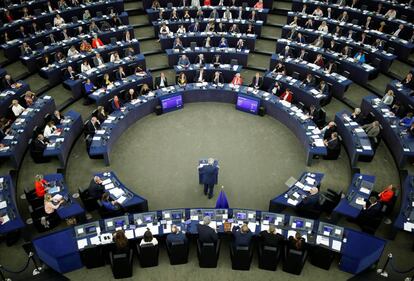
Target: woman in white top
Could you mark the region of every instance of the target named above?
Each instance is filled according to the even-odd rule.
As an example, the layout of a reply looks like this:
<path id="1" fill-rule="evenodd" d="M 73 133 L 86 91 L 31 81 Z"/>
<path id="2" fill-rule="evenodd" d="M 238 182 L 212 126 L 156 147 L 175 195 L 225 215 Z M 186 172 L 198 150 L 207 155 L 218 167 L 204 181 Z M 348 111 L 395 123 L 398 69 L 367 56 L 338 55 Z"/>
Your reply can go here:
<path id="1" fill-rule="evenodd" d="M 12 112 L 14 113 L 15 117 L 17 117 L 26 109 L 20 105 L 18 101 L 19 100 L 13 100 L 12 103 Z"/>
<path id="2" fill-rule="evenodd" d="M 54 26 L 59 27 L 65 23 L 64 19 L 63 19 L 58 13 L 54 19 Z"/>
<path id="3" fill-rule="evenodd" d="M 67 55 L 68 57 L 72 57 L 75 56 L 79 54 L 79 52 L 76 48 L 76 47 L 72 45 L 68 51 Z"/>
<path id="4" fill-rule="evenodd" d="M 390 20 L 391 20 L 395 18 L 396 18 L 396 10 L 392 9 L 388 10 L 386 14 L 384 16 Z"/>
<path id="5" fill-rule="evenodd" d="M 223 14 L 223 19 L 226 20 L 231 20 L 232 18 L 232 14 L 230 10 L 229 9 L 228 7 L 225 12 Z"/>
<path id="6" fill-rule="evenodd" d="M 211 37 L 207 37 L 205 41 L 204 46 L 206 48 L 210 48 L 211 46 Z"/>
<path id="7" fill-rule="evenodd" d="M 321 17 L 323 16 L 323 12 L 319 6 L 313 11 L 312 15 Z"/>
<path id="8" fill-rule="evenodd" d="M 293 21 L 288 25 L 292 27 L 297 27 L 298 25 L 298 18 L 296 15 L 293 19 Z"/>
<path id="9" fill-rule="evenodd" d="M 326 23 L 326 21 L 323 21 L 319 27 L 318 26 L 318 31 L 321 31 L 326 33 L 327 31 L 328 33 L 328 27 Z"/>
<path id="10" fill-rule="evenodd" d="M 191 0 L 191 6 L 193 7 L 197 7 L 197 8 L 201 7 L 200 2 L 199 0 Z"/>
<path id="11" fill-rule="evenodd" d="M 394 100 L 394 92 L 391 90 L 389 90 L 383 97 L 381 101 L 383 102 L 381 103 L 391 106 Z"/>
<path id="12" fill-rule="evenodd" d="M 140 243 L 140 247 L 142 245 L 148 244 L 157 245 L 158 243 L 157 239 L 154 237 L 153 236 L 150 230 L 148 229 L 144 234 L 143 238 Z"/>
<path id="13" fill-rule="evenodd" d="M 111 54 L 110 58 L 110 62 L 117 62 L 121 60 L 119 55 L 118 52 L 115 52 Z"/>
<path id="14" fill-rule="evenodd" d="M 88 61 L 86 60 L 85 59 L 81 65 L 81 72 L 83 73 L 88 71 L 91 70 L 91 67 Z"/>
<path id="15" fill-rule="evenodd" d="M 160 32 L 158 32 L 162 35 L 169 35 L 170 31 L 168 26 L 167 26 L 164 22 L 160 28 Z"/>
<path id="16" fill-rule="evenodd" d="M 54 123 L 55 122 L 51 121 L 50 122 L 49 121 L 45 127 L 44 132 L 44 134 L 43 132 L 44 137 L 48 138 L 52 135 L 53 135 L 57 128 Z"/>
<path id="17" fill-rule="evenodd" d="M 185 29 L 184 25 L 180 25 L 176 33 L 178 35 L 184 35 L 186 33 L 186 29 Z"/>

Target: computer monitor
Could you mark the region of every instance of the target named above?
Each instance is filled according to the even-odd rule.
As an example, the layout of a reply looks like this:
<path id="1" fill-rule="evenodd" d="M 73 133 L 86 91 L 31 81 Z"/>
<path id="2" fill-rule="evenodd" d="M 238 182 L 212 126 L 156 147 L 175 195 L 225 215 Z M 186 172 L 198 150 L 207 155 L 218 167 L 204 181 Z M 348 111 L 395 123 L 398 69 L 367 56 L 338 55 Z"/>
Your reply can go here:
<path id="1" fill-rule="evenodd" d="M 152 223 L 153 221 L 153 216 L 151 215 L 144 215 L 143 218 L 143 222 L 146 223 Z"/>
<path id="2" fill-rule="evenodd" d="M 237 98 L 236 107 L 236 109 L 253 114 L 258 114 L 258 112 L 260 105 L 260 99 L 255 97 L 250 96 L 241 94 L 239 94 Z"/>
<path id="3" fill-rule="evenodd" d="M 295 219 L 293 222 L 295 223 L 296 227 L 296 228 L 300 229 L 304 228 L 305 224 L 303 220 L 299 219 Z"/>
<path id="4" fill-rule="evenodd" d="M 171 95 L 168 95 L 160 97 L 160 100 L 163 113 L 170 112 L 175 110 L 180 109 L 183 107 L 183 102 L 182 95 L 180 94 L 175 94 Z"/>
<path id="5" fill-rule="evenodd" d="M 204 211 L 203 216 L 208 216 L 212 219 L 214 219 L 215 215 L 215 212 L 212 210 L 208 210 L 210 211 Z"/>
<path id="6" fill-rule="evenodd" d="M 96 233 L 96 231 L 97 229 L 95 225 L 90 225 L 92 226 L 87 226 L 83 229 L 85 230 L 85 234 L 88 234 L 86 235 L 91 234 Z"/>
<path id="7" fill-rule="evenodd" d="M 175 212 L 174 211 L 171 215 L 172 220 L 181 220 L 183 218 L 182 213 Z"/>
<path id="8" fill-rule="evenodd" d="M 236 219 L 239 220 L 246 220 L 247 218 L 247 214 L 245 213 L 240 212 L 236 213 Z"/>
<path id="9" fill-rule="evenodd" d="M 275 216 L 267 215 L 266 215 L 261 219 L 268 221 L 270 225 L 271 224 L 275 224 L 276 218 Z"/>

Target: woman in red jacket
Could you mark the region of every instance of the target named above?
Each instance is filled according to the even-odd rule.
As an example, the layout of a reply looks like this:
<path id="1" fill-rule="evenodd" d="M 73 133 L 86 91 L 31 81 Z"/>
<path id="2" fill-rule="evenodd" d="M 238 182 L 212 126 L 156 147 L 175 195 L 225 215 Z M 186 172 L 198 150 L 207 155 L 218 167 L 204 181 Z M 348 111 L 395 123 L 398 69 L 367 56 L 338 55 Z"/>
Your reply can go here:
<path id="1" fill-rule="evenodd" d="M 284 93 L 280 95 L 280 100 L 283 100 L 288 102 L 291 103 L 293 99 L 293 93 L 289 90 L 291 89 L 286 88 L 285 92 Z"/>
<path id="2" fill-rule="evenodd" d="M 100 47 L 104 46 L 103 42 L 98 38 L 97 34 L 95 34 L 93 39 L 92 40 L 92 47 L 95 49 L 99 47 Z"/>
<path id="3" fill-rule="evenodd" d="M 37 197 L 42 198 L 43 198 L 45 194 L 48 189 L 47 184 L 49 183 L 45 180 L 44 180 L 42 175 L 36 175 L 35 180 L 35 192 Z"/>

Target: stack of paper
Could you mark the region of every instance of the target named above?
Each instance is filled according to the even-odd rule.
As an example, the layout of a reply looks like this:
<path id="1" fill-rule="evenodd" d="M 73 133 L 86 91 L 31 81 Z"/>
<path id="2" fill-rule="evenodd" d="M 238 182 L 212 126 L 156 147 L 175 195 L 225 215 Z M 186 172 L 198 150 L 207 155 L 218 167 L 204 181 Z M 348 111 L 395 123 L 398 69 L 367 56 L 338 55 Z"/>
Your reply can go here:
<path id="1" fill-rule="evenodd" d="M 328 247 L 329 247 L 329 238 L 321 235 L 318 235 L 316 239 L 316 244 L 319 244 L 324 245 Z"/>

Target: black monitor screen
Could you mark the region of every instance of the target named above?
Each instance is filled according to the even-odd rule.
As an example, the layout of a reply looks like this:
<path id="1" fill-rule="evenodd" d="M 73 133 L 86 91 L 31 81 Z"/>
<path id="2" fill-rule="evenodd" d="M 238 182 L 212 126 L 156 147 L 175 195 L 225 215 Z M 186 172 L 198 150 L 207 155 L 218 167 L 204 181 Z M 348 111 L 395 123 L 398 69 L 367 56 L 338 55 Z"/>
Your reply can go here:
<path id="1" fill-rule="evenodd" d="M 294 220 L 295 225 L 296 223 L 296 228 L 303 228 L 304 226 L 304 221 L 300 220 Z"/>
<path id="2" fill-rule="evenodd" d="M 248 216 L 244 213 L 237 213 L 236 216 L 237 219 L 240 220 L 245 220 L 247 217 Z"/>
<path id="3" fill-rule="evenodd" d="M 89 226 L 85 227 L 85 232 L 88 233 L 92 233 L 96 232 L 96 227 L 94 226 Z"/>
<path id="4" fill-rule="evenodd" d="M 264 220 L 268 220 L 270 224 L 274 224 L 276 219 L 274 216 L 272 216 L 266 215 L 264 218 Z"/>

